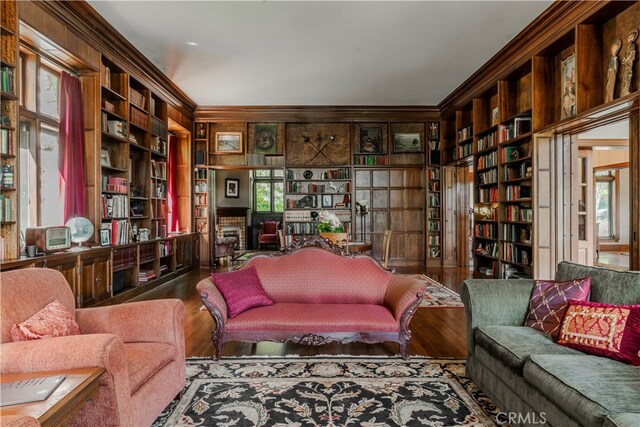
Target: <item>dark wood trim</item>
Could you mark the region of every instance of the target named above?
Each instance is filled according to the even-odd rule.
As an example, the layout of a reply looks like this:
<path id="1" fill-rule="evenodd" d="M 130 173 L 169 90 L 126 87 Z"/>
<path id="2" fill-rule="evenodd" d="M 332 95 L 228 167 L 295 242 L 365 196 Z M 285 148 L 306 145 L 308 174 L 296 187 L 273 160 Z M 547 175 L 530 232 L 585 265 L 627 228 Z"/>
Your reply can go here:
<path id="1" fill-rule="evenodd" d="M 581 1 L 577 2 L 557 1 L 552 4 L 537 18 L 516 36 L 505 46 L 442 101 L 438 105 L 443 116 L 447 116 L 456 110 L 460 110 L 471 99 L 480 95 L 494 85 L 496 81 L 504 79 L 511 73 L 521 67 L 533 57 L 539 54 L 552 43 L 574 29 L 576 25 L 585 21 L 591 16 L 609 4 L 611 1 Z"/>
<path id="2" fill-rule="evenodd" d="M 439 112 L 437 106 L 227 106 L 200 106 L 195 110 L 194 121 L 237 122 L 322 122 L 348 121 L 371 122 L 389 121 L 396 122 L 421 122 L 440 119 Z"/>
<path id="3" fill-rule="evenodd" d="M 630 210 L 631 227 L 630 246 L 630 270 L 640 270 L 640 197 L 637 196 L 637 189 L 640 188 L 640 113 L 637 112 L 630 117 L 630 132 L 629 136 L 630 156 L 630 178 L 629 189 L 636 189 L 636 195 L 631 197 Z"/>
<path id="4" fill-rule="evenodd" d="M 33 1 L 33 3 L 57 19 L 83 40 L 98 50 L 119 66 L 126 72 L 133 75 L 142 80 L 151 90 L 176 108 L 187 117 L 192 118 L 196 105 L 180 88 L 141 53 L 85 1 L 56 1 Z"/>
<path id="5" fill-rule="evenodd" d="M 629 162 L 624 162 L 620 163 L 610 164 L 598 166 L 593 168 L 593 171 L 609 170 L 616 169 L 620 169 L 629 168 L 630 164 Z M 599 181 L 598 177 L 596 177 L 596 181 Z"/>

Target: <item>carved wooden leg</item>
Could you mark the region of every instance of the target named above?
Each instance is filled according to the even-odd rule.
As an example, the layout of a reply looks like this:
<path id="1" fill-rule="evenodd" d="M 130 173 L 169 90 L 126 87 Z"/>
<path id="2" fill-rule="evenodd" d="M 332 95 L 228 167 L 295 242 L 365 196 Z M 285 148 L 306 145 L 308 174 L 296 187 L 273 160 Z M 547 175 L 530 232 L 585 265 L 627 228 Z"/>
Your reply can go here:
<path id="1" fill-rule="evenodd" d="M 409 360 L 409 356 L 407 350 L 408 342 L 403 340 L 402 339 L 399 343 L 400 350 L 400 354 L 403 359 L 408 361 Z"/>
<path id="2" fill-rule="evenodd" d="M 219 362 L 222 355 L 222 352 L 224 344 L 222 341 L 223 340 L 214 340 L 214 346 L 216 350 L 215 360 Z"/>
<path id="3" fill-rule="evenodd" d="M 180 401 L 183 395 L 183 392 L 182 391 L 180 392 L 175 396 L 173 400 L 175 400 Z"/>

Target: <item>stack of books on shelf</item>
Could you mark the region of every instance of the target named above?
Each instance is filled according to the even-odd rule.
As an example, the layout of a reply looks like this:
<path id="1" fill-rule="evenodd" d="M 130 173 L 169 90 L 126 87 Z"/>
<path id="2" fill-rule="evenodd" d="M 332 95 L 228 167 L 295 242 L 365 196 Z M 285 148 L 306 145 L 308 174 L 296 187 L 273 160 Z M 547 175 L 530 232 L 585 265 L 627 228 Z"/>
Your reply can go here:
<path id="1" fill-rule="evenodd" d="M 194 187 L 194 192 L 197 193 L 206 193 L 207 191 L 207 183 L 205 182 L 197 182 Z"/>
<path id="2" fill-rule="evenodd" d="M 517 246 L 511 243 L 504 243 L 503 250 L 503 256 L 504 261 L 529 266 L 531 258 L 528 251 L 523 249 L 518 248 Z"/>
<path id="3" fill-rule="evenodd" d="M 139 282 L 147 282 L 152 280 L 156 278 L 157 277 L 154 270 L 152 269 L 150 270 L 140 270 L 138 280 L 139 278 Z"/>
<path id="4" fill-rule="evenodd" d="M 162 276 L 170 271 L 167 265 L 165 264 L 161 264 L 160 269 L 160 276 Z"/>
<path id="5" fill-rule="evenodd" d="M 497 154 L 494 150 L 494 152 L 489 153 L 479 157 L 477 161 L 477 169 L 483 169 L 495 166 L 497 166 L 498 162 L 497 161 Z"/>
<path id="6" fill-rule="evenodd" d="M 111 77 L 110 68 L 107 66 L 102 66 L 100 71 L 101 71 L 100 75 L 101 85 L 105 87 L 110 89 L 111 87 Z"/>
<path id="7" fill-rule="evenodd" d="M 513 185 L 507 185 L 505 192 L 507 201 L 517 201 L 522 199 L 526 199 L 531 197 L 531 186 Z"/>
<path id="8" fill-rule="evenodd" d="M 276 155 L 278 156 L 266 156 L 265 159 L 265 163 L 263 163 L 267 166 L 283 166 L 284 164 L 284 156 L 280 155 Z"/>
<path id="9" fill-rule="evenodd" d="M 165 182 L 157 182 L 153 187 L 153 193 L 152 197 L 159 199 L 164 199 L 166 196 L 166 186 Z"/>
<path id="10" fill-rule="evenodd" d="M 130 102 L 139 108 L 144 109 L 146 98 L 143 94 L 136 90 L 132 88 L 130 88 Z"/>
<path id="11" fill-rule="evenodd" d="M 116 136 L 122 138 L 126 139 L 126 123 L 122 120 L 109 120 L 106 113 L 102 113 L 102 130 L 108 133 Z"/>
<path id="12" fill-rule="evenodd" d="M 315 234 L 316 229 L 315 228 L 315 224 L 311 223 L 288 223 L 286 227 L 286 234 Z"/>
<path id="13" fill-rule="evenodd" d="M 497 203 L 498 199 L 498 189 L 496 188 L 482 188 L 478 190 L 479 201 L 478 199 L 479 204 L 480 203 Z"/>
<path id="14" fill-rule="evenodd" d="M 475 236 L 479 238 L 497 239 L 497 226 L 494 224 L 481 223 L 481 224 L 474 224 L 475 232 Z"/>
<path id="15" fill-rule="evenodd" d="M 440 168 L 428 168 L 427 172 L 428 174 L 428 179 L 431 180 L 440 180 Z"/>
<path id="16" fill-rule="evenodd" d="M 157 135 L 162 136 L 167 135 L 168 131 L 168 127 L 166 122 L 156 117 L 152 117 L 151 126 L 151 132 L 155 135 Z"/>
<path id="17" fill-rule="evenodd" d="M 167 175 L 166 174 L 166 162 L 162 161 L 159 161 L 151 160 L 151 164 L 152 172 L 151 174 L 152 178 L 159 179 L 166 179 Z"/>
<path id="18" fill-rule="evenodd" d="M 104 219 L 119 218 L 123 218 L 128 216 L 129 210 L 128 197 L 125 195 L 106 195 L 102 194 L 102 218 Z"/>
<path id="19" fill-rule="evenodd" d="M 134 125 L 143 129 L 148 129 L 148 121 L 149 117 L 148 114 L 141 111 L 135 108 L 130 108 L 130 115 L 129 119 L 130 123 Z"/>
<path id="20" fill-rule="evenodd" d="M 532 222 L 533 218 L 533 209 L 510 205 L 511 206 L 507 206 L 507 210 L 506 213 L 507 217 L 507 221 L 514 222 Z"/>
<path id="21" fill-rule="evenodd" d="M 493 184 L 497 183 L 498 177 L 498 170 L 496 169 L 492 169 L 485 172 L 478 173 L 478 176 L 479 184 L 483 185 L 488 184 Z"/>
<path id="22" fill-rule="evenodd" d="M 246 161 L 248 166 L 257 165 L 265 165 L 266 161 L 266 156 L 263 154 L 247 154 L 246 157 Z"/>
<path id="23" fill-rule="evenodd" d="M 171 246 L 172 242 L 170 241 L 164 241 L 160 246 L 160 255 L 161 257 L 169 255 L 171 252 Z"/>
<path id="24" fill-rule="evenodd" d="M 340 168 L 338 169 L 328 170 L 323 173 L 323 178 L 326 179 L 350 179 L 350 168 Z M 346 190 L 349 191 L 351 190 Z"/>
<path id="25" fill-rule="evenodd" d="M 512 166 L 503 166 L 503 180 L 508 181 L 519 179 L 531 177 L 532 173 L 532 167 L 527 165 L 525 162 L 520 163 L 520 164 Z"/>
<path id="26" fill-rule="evenodd" d="M 373 166 L 388 165 L 390 161 L 386 155 L 356 155 L 354 158 L 354 164 L 359 165 Z"/>
<path id="27" fill-rule="evenodd" d="M 13 155 L 15 154 L 14 137 L 14 131 L 7 129 L 0 129 L 0 154 Z"/>
<path id="28" fill-rule="evenodd" d="M 130 225 L 127 220 L 113 220 L 109 222 L 103 222 L 101 228 L 104 229 L 108 229 L 110 234 L 110 241 L 112 245 L 121 245 L 129 243 Z"/>
<path id="29" fill-rule="evenodd" d="M 513 122 L 508 125 L 500 125 L 499 129 L 500 141 L 502 143 L 518 137 L 531 131 L 531 117 L 518 117 L 520 118 L 515 118 Z"/>
<path id="30" fill-rule="evenodd" d="M 477 144 L 477 151 L 480 151 L 491 148 L 496 146 L 498 137 L 498 135 L 497 131 L 495 131 L 482 137 L 478 139 Z"/>
<path id="31" fill-rule="evenodd" d="M 440 205 L 440 198 L 439 194 L 429 194 L 428 198 L 429 200 L 429 206 L 434 207 L 439 207 Z"/>
<path id="32" fill-rule="evenodd" d="M 458 158 L 464 158 L 469 156 L 472 155 L 472 145 L 473 144 L 469 143 L 458 147 Z"/>
<path id="33" fill-rule="evenodd" d="M 473 135 L 473 127 L 474 126 L 470 125 L 459 130 L 458 134 L 460 143 L 461 142 L 471 138 Z"/>
<path id="34" fill-rule="evenodd" d="M 0 167 L 0 187 L 7 189 L 11 189 L 15 188 L 14 171 L 14 166 L 9 164 L 5 164 Z"/>
<path id="35" fill-rule="evenodd" d="M 5 197 L 4 195 L 0 195 L 0 222 L 4 222 L 15 221 L 13 214 L 13 201 L 9 198 Z"/>
<path id="36" fill-rule="evenodd" d="M 520 226 L 512 224 L 503 224 L 503 239 L 514 243 L 531 244 L 531 229 L 526 226 Z"/>
<path id="37" fill-rule="evenodd" d="M 1 81 L 0 86 L 2 92 L 8 93 L 14 95 L 14 68 L 7 66 L 2 66 L 0 69 Z"/>
<path id="38" fill-rule="evenodd" d="M 102 176 L 101 180 L 102 182 L 102 192 L 111 192 L 118 193 L 127 194 L 129 189 L 127 181 L 125 178 L 121 178 L 108 176 Z"/>

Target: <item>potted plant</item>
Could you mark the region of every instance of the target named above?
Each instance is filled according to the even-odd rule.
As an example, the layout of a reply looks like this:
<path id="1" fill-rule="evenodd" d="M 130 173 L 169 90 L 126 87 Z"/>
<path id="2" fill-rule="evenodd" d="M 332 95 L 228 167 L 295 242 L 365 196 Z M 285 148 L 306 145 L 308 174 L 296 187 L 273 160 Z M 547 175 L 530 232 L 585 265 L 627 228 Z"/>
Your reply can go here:
<path id="1" fill-rule="evenodd" d="M 345 243 L 348 243 L 348 233 L 346 233 L 343 225 L 336 215 L 333 213 L 322 211 L 318 216 L 318 220 L 316 227 L 321 237 L 329 240 L 336 245 L 341 246 Z"/>

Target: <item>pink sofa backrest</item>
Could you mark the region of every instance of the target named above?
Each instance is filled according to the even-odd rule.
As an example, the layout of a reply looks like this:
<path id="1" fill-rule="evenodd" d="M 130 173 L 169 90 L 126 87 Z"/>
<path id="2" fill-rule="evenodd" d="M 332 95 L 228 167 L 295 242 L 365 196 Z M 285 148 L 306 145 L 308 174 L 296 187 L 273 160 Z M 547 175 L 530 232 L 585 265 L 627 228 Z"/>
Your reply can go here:
<path id="1" fill-rule="evenodd" d="M 273 257 L 259 256 L 250 259 L 243 268 L 255 266 L 261 282 L 266 292 L 275 302 L 286 303 L 339 303 L 382 304 L 387 287 L 392 275 L 379 266 L 375 260 L 367 257 L 344 257 L 316 247 L 307 247 L 286 255 Z"/>
<path id="2" fill-rule="evenodd" d="M 13 325 L 24 321 L 53 301 L 57 299 L 71 312 L 75 314 L 75 301 L 69 285 L 62 273 L 54 269 L 38 268 L 26 268 L 0 273 L 0 313 L 1 343 L 12 342 L 10 331 Z"/>

